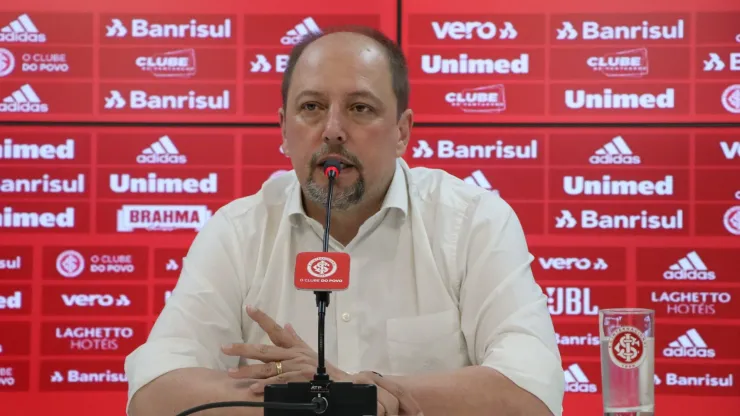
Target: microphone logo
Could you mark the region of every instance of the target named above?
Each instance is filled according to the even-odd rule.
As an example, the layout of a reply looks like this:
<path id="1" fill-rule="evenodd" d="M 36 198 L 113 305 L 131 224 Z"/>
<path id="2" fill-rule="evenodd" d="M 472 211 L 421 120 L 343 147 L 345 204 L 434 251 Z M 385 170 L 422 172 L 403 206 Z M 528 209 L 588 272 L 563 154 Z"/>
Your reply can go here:
<path id="1" fill-rule="evenodd" d="M 310 275 L 317 278 L 326 278 L 330 277 L 336 273 L 337 269 L 337 263 L 333 259 L 326 257 L 316 257 L 308 262 L 307 266 L 307 270 Z"/>

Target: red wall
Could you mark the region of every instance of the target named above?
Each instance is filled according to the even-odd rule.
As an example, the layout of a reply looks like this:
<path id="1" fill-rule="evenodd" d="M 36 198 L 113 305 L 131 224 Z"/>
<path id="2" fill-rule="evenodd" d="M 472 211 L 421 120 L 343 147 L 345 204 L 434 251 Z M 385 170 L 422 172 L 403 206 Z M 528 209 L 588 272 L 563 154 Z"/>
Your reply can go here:
<path id="1" fill-rule="evenodd" d="M 23 5 L 0 5 L 0 318 L 0 415 L 123 415 L 127 383 L 116 378 L 123 370 L 123 357 L 144 340 L 178 275 L 179 263 L 200 224 L 226 201 L 255 192 L 264 180 L 290 163 L 279 151 L 280 139 L 276 126 L 281 72 L 295 25 L 354 23 L 372 25 L 399 39 L 409 59 L 416 127 L 406 160 L 412 165 L 438 167 L 500 194 L 518 211 L 535 257 L 534 274 L 550 298 L 566 372 L 579 367 L 588 380 L 569 384 L 565 402 L 566 414 L 589 416 L 601 412 L 597 311 L 606 307 L 638 306 L 656 309 L 656 399 L 659 413 L 733 415 L 740 406 L 740 271 L 740 11 L 736 0 L 623 0 L 618 2 L 521 0 L 512 2 L 486 0 L 426 1 L 319 2 L 153 1 L 24 0 Z M 149 175 L 194 179 L 192 193 L 136 193 L 110 184 L 110 177 Z M 188 23 L 223 25 L 222 37 L 155 37 L 132 20 L 154 24 Z M 150 102 L 190 93 L 212 99 L 216 108 L 136 108 L 146 96 Z M 610 180 L 633 181 L 638 191 L 605 195 L 581 190 L 580 181 L 601 181 L 606 174 Z M 17 179 L 42 179 L 47 173 L 51 182 L 65 179 L 76 186 L 64 193 L 41 187 L 34 191 L 16 188 Z M 706 345 L 682 347 L 680 353 L 699 357 L 675 357 L 667 346 L 694 328 Z M 731 386 L 683 386 L 676 377 L 731 378 Z M 112 374 L 102 383 L 69 383 L 69 371 Z M 38 227 L 25 226 L 9 213 L 40 213 Z M 157 214 L 175 228 L 147 228 L 144 216 Z M 435 65 L 434 56 L 441 60 L 457 59 L 457 72 L 448 65 Z M 634 225 L 609 225 L 630 215 L 638 216 Z M 492 59 L 480 65 L 466 65 L 460 53 L 471 59 Z M 623 26 L 638 26 L 632 38 L 621 36 Z M 590 97 L 590 108 L 578 100 L 580 94 Z"/>

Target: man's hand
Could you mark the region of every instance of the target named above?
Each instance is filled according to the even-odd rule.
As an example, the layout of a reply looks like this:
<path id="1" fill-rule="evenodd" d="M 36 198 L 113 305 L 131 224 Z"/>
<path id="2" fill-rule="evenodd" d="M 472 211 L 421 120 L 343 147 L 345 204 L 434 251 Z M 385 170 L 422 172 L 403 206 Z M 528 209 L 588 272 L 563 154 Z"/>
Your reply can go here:
<path id="1" fill-rule="evenodd" d="M 236 344 L 222 348 L 224 354 L 258 360 L 265 364 L 252 364 L 236 369 L 229 369 L 229 375 L 235 378 L 244 378 L 261 380 L 251 386 L 252 391 L 259 394 L 263 393 L 265 384 L 283 384 L 289 382 L 309 381 L 313 379 L 318 363 L 318 355 L 311 348 L 295 331 L 288 323 L 284 329 L 270 317 L 259 309 L 247 306 L 247 313 L 267 334 L 274 345 Z M 348 374 L 325 361 L 326 371 L 332 380 L 337 380 L 344 378 Z M 279 375 L 277 363 L 280 363 L 282 371 Z"/>
<path id="2" fill-rule="evenodd" d="M 424 416 L 420 406 L 406 389 L 396 382 L 372 372 L 363 372 L 350 375 L 338 381 L 351 382 L 355 384 L 375 384 L 377 391 L 377 398 L 378 402 L 377 413 L 378 416 Z"/>

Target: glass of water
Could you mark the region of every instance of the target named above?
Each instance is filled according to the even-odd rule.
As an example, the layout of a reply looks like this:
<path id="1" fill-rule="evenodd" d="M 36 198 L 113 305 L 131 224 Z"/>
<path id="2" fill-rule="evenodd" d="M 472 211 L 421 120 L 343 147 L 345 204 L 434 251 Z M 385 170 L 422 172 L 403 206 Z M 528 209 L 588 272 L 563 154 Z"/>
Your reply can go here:
<path id="1" fill-rule="evenodd" d="M 654 334 L 655 312 L 649 309 L 631 308 L 617 308 L 599 310 L 599 320 L 601 368 L 604 416 L 654 416 Z"/>

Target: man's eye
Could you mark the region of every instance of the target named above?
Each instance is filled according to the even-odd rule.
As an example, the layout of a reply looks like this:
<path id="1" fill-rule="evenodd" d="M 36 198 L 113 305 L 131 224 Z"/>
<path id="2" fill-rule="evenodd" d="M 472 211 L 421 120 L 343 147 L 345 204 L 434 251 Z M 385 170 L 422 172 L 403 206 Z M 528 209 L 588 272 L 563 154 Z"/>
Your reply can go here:
<path id="1" fill-rule="evenodd" d="M 356 111 L 362 113 L 366 113 L 371 111 L 372 109 L 370 106 L 362 104 L 357 104 L 352 107 L 354 111 Z"/>
<path id="2" fill-rule="evenodd" d="M 318 105 L 315 103 L 310 102 L 308 103 L 304 103 L 301 107 L 302 110 L 313 111 L 314 111 L 318 109 Z"/>

